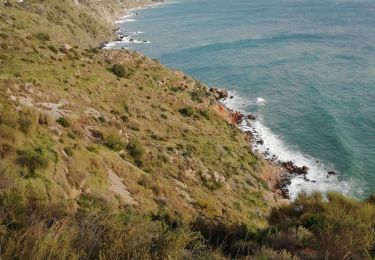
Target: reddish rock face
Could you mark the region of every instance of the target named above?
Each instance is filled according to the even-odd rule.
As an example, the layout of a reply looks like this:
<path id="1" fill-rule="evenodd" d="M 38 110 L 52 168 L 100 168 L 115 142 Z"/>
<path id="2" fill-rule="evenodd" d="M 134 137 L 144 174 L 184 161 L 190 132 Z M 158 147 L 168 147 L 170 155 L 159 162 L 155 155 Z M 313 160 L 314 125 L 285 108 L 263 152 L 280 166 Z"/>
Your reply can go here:
<path id="1" fill-rule="evenodd" d="M 241 113 L 237 111 L 233 112 L 231 114 L 231 120 L 232 124 L 238 124 L 236 125 L 240 124 L 243 119 L 244 115 Z"/>

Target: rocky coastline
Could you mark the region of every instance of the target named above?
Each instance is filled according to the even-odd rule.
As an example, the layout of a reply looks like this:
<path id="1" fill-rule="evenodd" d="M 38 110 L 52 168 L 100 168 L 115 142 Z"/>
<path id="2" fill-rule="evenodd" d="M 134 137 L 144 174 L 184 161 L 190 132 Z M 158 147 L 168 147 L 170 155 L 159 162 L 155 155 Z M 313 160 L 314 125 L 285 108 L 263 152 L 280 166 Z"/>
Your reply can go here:
<path id="1" fill-rule="evenodd" d="M 301 176 L 306 181 L 316 182 L 313 180 L 309 180 L 307 176 L 309 172 L 309 167 L 305 166 L 300 167 L 291 161 L 283 161 L 275 156 L 268 158 L 269 152 L 267 151 L 259 154 L 263 159 L 277 170 L 272 171 L 274 176 L 266 176 L 264 179 L 270 187 L 276 194 L 280 195 L 285 199 L 291 199 L 289 193 L 288 187 L 291 183 L 292 179 L 297 176 Z M 235 110 L 228 107 L 223 103 L 225 100 L 234 98 L 227 90 L 214 87 L 207 89 L 213 97 L 217 100 L 219 111 L 226 117 L 228 122 L 239 128 L 245 134 L 249 144 L 250 149 L 255 152 L 253 145 L 254 142 L 258 144 L 263 144 L 265 141 L 258 136 L 255 130 L 250 131 L 248 130 L 244 130 L 241 126 L 245 124 L 251 127 L 257 118 L 256 115 L 250 113 L 246 114 Z M 99 47 L 101 49 L 110 48 L 109 46 L 110 42 L 117 41 L 117 42 L 126 40 L 129 43 L 148 43 L 148 41 L 138 41 L 131 37 L 132 35 L 120 27 L 113 23 L 113 37 L 111 40 L 103 42 Z M 123 17 L 138 15 L 138 13 L 133 11 L 155 5 L 165 3 L 165 0 L 161 0 L 150 4 L 144 4 L 139 6 L 134 9 L 129 9 L 124 11 L 125 16 Z M 337 175 L 337 171 L 329 171 L 327 175 Z"/>
<path id="2" fill-rule="evenodd" d="M 304 181 L 314 183 L 314 180 L 310 180 L 307 176 L 310 169 L 306 166 L 298 166 L 292 161 L 283 161 L 275 156 L 269 157 L 269 150 L 259 154 L 270 164 L 282 170 L 277 172 L 276 175 L 271 178 L 267 179 L 269 185 L 276 193 L 281 194 L 284 199 L 291 199 L 288 188 L 291 183 L 291 180 L 296 177 L 302 177 Z M 249 142 L 250 148 L 254 152 L 258 152 L 254 150 L 253 143 L 263 145 L 264 141 L 258 134 L 255 129 L 251 127 L 258 117 L 251 113 L 245 114 L 230 108 L 223 103 L 228 99 L 232 99 L 234 96 L 229 95 L 228 91 L 215 88 L 211 88 L 210 91 L 214 93 L 218 101 L 229 112 L 231 123 L 237 126 L 246 135 Z M 338 175 L 339 173 L 335 170 L 331 170 L 327 172 L 327 176 Z M 244 129 L 243 125 L 249 126 L 252 130 Z"/>
<path id="3" fill-rule="evenodd" d="M 135 16 L 139 15 L 138 14 L 137 10 L 140 10 L 146 8 L 150 8 L 154 6 L 166 3 L 166 1 L 164 0 L 158 0 L 156 1 L 152 1 L 151 3 L 148 1 L 143 2 L 145 3 L 140 3 L 136 6 L 131 8 L 127 8 L 122 12 L 122 16 L 121 17 L 118 13 L 117 15 L 118 16 L 113 19 L 113 25 L 112 23 L 113 29 L 112 28 L 113 32 L 112 38 L 101 43 L 98 47 L 99 49 L 103 49 L 110 48 L 109 44 L 112 42 L 136 43 L 142 43 L 144 44 L 151 43 L 147 40 L 137 40 L 134 36 L 138 35 L 140 33 L 136 32 L 128 32 L 116 24 L 119 22 L 121 22 L 120 18 L 129 18 Z"/>

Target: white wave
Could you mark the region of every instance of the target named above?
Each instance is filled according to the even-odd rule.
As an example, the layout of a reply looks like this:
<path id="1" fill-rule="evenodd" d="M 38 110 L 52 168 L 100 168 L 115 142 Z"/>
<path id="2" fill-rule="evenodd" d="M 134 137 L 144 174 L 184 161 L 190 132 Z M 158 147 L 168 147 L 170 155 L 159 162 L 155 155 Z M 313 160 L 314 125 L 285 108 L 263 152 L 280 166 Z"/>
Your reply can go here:
<path id="1" fill-rule="evenodd" d="M 137 14 L 130 12 L 128 12 L 123 16 L 120 18 L 124 19 L 135 16 Z"/>
<path id="2" fill-rule="evenodd" d="M 136 32 L 127 32 L 128 35 L 132 35 L 135 36 L 140 34 L 144 34 L 143 33 L 142 31 L 138 31 Z"/>
<path id="3" fill-rule="evenodd" d="M 258 105 L 263 105 L 267 103 L 266 99 L 265 99 L 261 97 L 257 97 L 256 102 Z"/>
<path id="4" fill-rule="evenodd" d="M 104 49 L 109 49 L 114 48 L 118 43 L 122 43 L 119 41 L 112 41 L 114 42 L 110 42 L 106 44 L 103 48 Z"/>
<path id="5" fill-rule="evenodd" d="M 137 19 L 126 18 L 128 19 L 123 19 L 116 21 L 115 20 L 115 24 L 119 24 L 129 22 L 135 22 L 136 20 Z"/>
<path id="6" fill-rule="evenodd" d="M 121 42 L 124 43 L 133 43 L 137 44 L 144 43 L 152 43 L 149 41 L 143 40 L 139 40 L 127 37 L 124 37 Z"/>

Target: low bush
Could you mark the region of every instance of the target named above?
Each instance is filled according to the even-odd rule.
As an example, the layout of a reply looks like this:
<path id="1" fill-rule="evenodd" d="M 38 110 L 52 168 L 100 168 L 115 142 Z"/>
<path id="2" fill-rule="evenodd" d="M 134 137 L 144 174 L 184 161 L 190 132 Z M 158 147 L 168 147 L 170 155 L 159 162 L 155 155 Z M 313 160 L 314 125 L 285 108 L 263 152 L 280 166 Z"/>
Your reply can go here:
<path id="1" fill-rule="evenodd" d="M 70 122 L 67 118 L 63 117 L 61 117 L 57 119 L 56 122 L 58 123 L 65 128 L 71 127 L 70 126 Z"/>
<path id="2" fill-rule="evenodd" d="M 140 129 L 140 125 L 137 121 L 133 120 L 129 120 L 128 118 L 126 126 L 130 129 L 135 131 L 139 131 Z"/>
<path id="3" fill-rule="evenodd" d="M 26 134 L 33 132 L 33 130 L 35 130 L 36 125 L 38 121 L 39 117 L 38 113 L 34 112 L 36 111 L 25 109 L 24 109 L 19 112 L 18 122 L 20 131 L 24 132 Z"/>
<path id="4" fill-rule="evenodd" d="M 128 69 L 124 66 L 126 65 L 120 64 L 114 64 L 111 70 L 112 70 L 113 73 L 118 77 L 123 77 L 121 78 L 127 77 L 129 73 L 128 74 Z"/>
<path id="5" fill-rule="evenodd" d="M 43 42 L 50 41 L 50 35 L 46 33 L 42 32 L 35 34 L 35 36 L 39 41 Z"/>
<path id="6" fill-rule="evenodd" d="M 190 107 L 187 107 L 179 109 L 179 111 L 181 114 L 182 115 L 186 117 L 190 117 L 194 115 L 195 111 L 194 112 L 194 108 L 193 108 L 189 106 Z"/>
<path id="7" fill-rule="evenodd" d="M 73 154 L 73 149 L 70 147 L 64 147 L 64 151 L 66 155 L 70 157 L 73 156 L 74 152 Z"/>
<path id="8" fill-rule="evenodd" d="M 28 173 L 33 176 L 38 169 L 43 169 L 47 167 L 49 162 L 47 157 L 43 149 L 42 148 L 38 148 L 34 149 L 31 148 L 17 151 L 17 163 L 21 166 L 26 168 Z"/>
<path id="9" fill-rule="evenodd" d="M 49 50 L 56 54 L 58 54 L 59 50 L 54 46 L 53 45 L 49 45 L 48 48 Z"/>
<path id="10" fill-rule="evenodd" d="M 199 114 L 203 117 L 208 120 L 210 119 L 210 110 L 208 109 L 201 109 L 203 110 L 199 110 Z"/>
<path id="11" fill-rule="evenodd" d="M 4 50 L 8 49 L 8 45 L 5 43 L 0 43 L 0 47 Z"/>
<path id="12" fill-rule="evenodd" d="M 145 148 L 143 144 L 138 140 L 134 138 L 130 140 L 126 147 L 129 154 L 133 157 L 135 161 L 138 165 L 142 165 L 143 155 L 144 157 L 145 152 Z"/>
<path id="13" fill-rule="evenodd" d="M 109 129 L 103 133 L 103 144 L 110 149 L 115 151 L 119 151 L 125 148 L 125 141 L 124 139 L 117 129 Z"/>

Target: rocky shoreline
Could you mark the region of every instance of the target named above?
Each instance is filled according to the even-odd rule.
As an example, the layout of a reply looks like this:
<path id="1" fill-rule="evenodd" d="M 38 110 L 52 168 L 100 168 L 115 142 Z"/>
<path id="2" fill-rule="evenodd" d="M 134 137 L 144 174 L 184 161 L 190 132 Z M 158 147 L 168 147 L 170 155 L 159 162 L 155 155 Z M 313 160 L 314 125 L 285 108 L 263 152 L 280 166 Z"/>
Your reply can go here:
<path id="1" fill-rule="evenodd" d="M 134 43 L 145 43 L 143 44 L 151 43 L 147 40 L 138 40 L 133 36 L 135 36 L 141 33 L 137 32 L 128 32 L 122 28 L 117 25 L 118 22 L 121 22 L 121 20 L 117 21 L 114 21 L 113 26 L 113 37 L 111 40 L 107 40 L 101 43 L 98 48 L 101 49 L 110 48 L 109 44 L 112 42 Z M 162 0 L 158 0 L 156 1 L 152 1 L 152 3 L 142 4 L 141 4 L 137 7 L 125 10 L 122 17 L 117 17 L 116 19 L 120 18 L 124 19 L 125 18 L 129 18 L 138 15 L 137 10 L 140 10 L 146 8 L 150 8 L 154 6 L 166 3 L 166 1 Z M 121 48 L 125 49 L 125 46 Z"/>
<path id="2" fill-rule="evenodd" d="M 291 200 L 288 187 L 291 183 L 291 180 L 296 177 L 302 177 L 304 181 L 313 183 L 317 181 L 311 180 L 307 177 L 310 169 L 306 166 L 297 166 L 293 161 L 282 161 L 274 155 L 270 158 L 269 148 L 268 150 L 260 154 L 266 161 L 272 165 L 281 169 L 282 170 L 275 175 L 277 176 L 272 176 L 272 181 L 268 181 L 268 183 L 275 192 L 281 194 L 283 198 Z M 252 126 L 252 125 L 257 119 L 256 115 L 250 113 L 246 114 L 243 113 L 230 108 L 223 103 L 228 99 L 232 99 L 234 97 L 229 95 L 228 91 L 215 88 L 210 88 L 209 91 L 214 94 L 215 97 L 222 106 L 228 111 L 231 123 L 237 126 L 247 136 L 251 150 L 254 152 L 258 152 L 254 150 L 253 144 L 258 144 L 262 145 L 264 141 Z M 327 171 L 327 176 L 340 174 L 334 170 Z M 246 125 L 248 129 L 244 129 L 244 125 Z"/>

